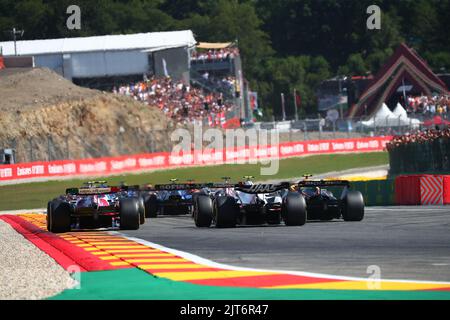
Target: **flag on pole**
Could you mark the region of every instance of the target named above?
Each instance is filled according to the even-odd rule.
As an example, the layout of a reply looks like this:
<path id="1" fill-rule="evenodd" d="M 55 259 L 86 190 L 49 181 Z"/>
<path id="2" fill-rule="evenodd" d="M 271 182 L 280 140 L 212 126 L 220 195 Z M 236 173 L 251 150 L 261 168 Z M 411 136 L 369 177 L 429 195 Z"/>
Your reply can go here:
<path id="1" fill-rule="evenodd" d="M 169 77 L 169 73 L 168 72 L 166 60 L 164 58 L 162 59 L 163 69 L 164 75 L 165 77 Z"/>
<path id="2" fill-rule="evenodd" d="M 295 93 L 295 106 L 296 108 L 300 108 L 301 106 L 301 96 L 296 90 Z"/>

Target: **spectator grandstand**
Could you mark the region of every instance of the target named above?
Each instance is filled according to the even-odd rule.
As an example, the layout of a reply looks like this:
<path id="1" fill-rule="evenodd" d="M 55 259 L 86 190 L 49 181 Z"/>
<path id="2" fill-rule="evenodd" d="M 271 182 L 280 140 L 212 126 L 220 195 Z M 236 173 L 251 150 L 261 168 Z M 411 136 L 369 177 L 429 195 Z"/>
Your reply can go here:
<path id="1" fill-rule="evenodd" d="M 225 113 L 233 110 L 235 105 L 225 100 L 222 93 L 218 92 L 207 92 L 202 89 L 194 87 L 181 81 L 177 81 L 169 77 L 163 78 L 152 77 L 141 82 L 125 84 L 118 87 L 113 87 L 113 93 L 121 95 L 129 96 L 140 102 L 141 101 L 152 107 L 156 107 L 163 111 L 168 117 L 181 124 L 196 124 L 200 123 L 212 126 L 221 126 L 225 119 Z"/>

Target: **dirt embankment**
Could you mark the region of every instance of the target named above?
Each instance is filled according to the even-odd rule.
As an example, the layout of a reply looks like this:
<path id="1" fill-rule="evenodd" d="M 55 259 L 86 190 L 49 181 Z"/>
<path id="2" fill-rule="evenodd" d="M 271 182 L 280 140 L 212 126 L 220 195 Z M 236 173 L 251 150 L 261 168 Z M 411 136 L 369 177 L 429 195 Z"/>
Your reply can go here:
<path id="1" fill-rule="evenodd" d="M 118 96 L 108 93 L 79 87 L 48 69 L 34 68 L 36 69 L 6 69 L 0 71 L 0 148 L 16 148 L 18 161 L 52 160 L 69 158 L 73 159 L 106 156 L 116 156 L 122 154 L 170 150 L 169 138 L 173 125 L 162 112 L 126 97 Z"/>

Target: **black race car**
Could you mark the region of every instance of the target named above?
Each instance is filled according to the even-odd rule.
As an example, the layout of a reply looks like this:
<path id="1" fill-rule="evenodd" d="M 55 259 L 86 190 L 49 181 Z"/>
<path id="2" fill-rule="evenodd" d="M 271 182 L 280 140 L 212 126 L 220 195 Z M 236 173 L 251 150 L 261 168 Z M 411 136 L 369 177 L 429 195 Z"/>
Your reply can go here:
<path id="1" fill-rule="evenodd" d="M 361 192 L 350 189 L 350 182 L 345 180 L 307 180 L 300 181 L 296 187 L 297 191 L 302 194 L 306 201 L 307 211 L 307 216 L 308 220 L 321 220 L 326 221 L 334 219 L 344 219 L 344 221 L 361 221 L 364 217 L 364 200 Z M 339 189 L 341 193 L 339 197 L 334 195 L 330 188 L 335 189 Z"/>
<path id="2" fill-rule="evenodd" d="M 253 184 L 251 180 L 247 178 L 247 181 L 236 184 L 225 183 L 221 184 L 211 184 L 208 194 L 198 194 L 194 201 L 194 210 L 193 215 L 195 223 L 197 227 L 209 227 L 213 225 L 217 228 L 236 227 L 236 225 L 256 225 L 269 224 L 273 225 L 280 224 L 282 220 L 287 226 L 300 226 L 305 224 L 306 220 L 306 204 L 303 196 L 298 193 L 290 191 L 290 183 L 288 182 L 277 184 Z"/>
<path id="3" fill-rule="evenodd" d="M 147 218 L 153 218 L 159 215 L 183 215 L 192 214 L 193 200 L 196 196 L 197 193 L 202 192 L 206 185 L 192 182 L 182 183 L 176 183 L 176 179 L 172 179 L 170 184 L 161 184 L 153 186 L 149 185 L 145 187 L 140 188 L 140 194 L 144 200 L 145 212 Z"/>

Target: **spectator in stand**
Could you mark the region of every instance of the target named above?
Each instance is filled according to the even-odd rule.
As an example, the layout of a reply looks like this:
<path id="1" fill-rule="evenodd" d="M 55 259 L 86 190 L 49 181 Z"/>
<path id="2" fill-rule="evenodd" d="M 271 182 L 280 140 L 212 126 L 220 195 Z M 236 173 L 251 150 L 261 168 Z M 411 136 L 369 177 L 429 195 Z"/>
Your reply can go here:
<path id="1" fill-rule="evenodd" d="M 450 128 L 442 130 L 428 130 L 420 131 L 416 133 L 399 136 L 395 136 L 386 146 L 389 151 L 403 145 L 406 145 L 412 143 L 426 143 L 433 142 L 434 140 L 443 138 L 448 139 L 450 138 Z"/>
<path id="2" fill-rule="evenodd" d="M 191 55 L 191 60 L 195 62 L 206 62 L 221 61 L 229 59 L 232 59 L 238 56 L 239 56 L 239 49 L 234 47 L 230 48 L 223 48 L 219 50 L 213 50 L 203 51 L 193 52 Z"/>
<path id="3" fill-rule="evenodd" d="M 409 96 L 407 100 L 407 104 L 406 108 L 408 113 L 415 114 L 422 114 L 430 116 L 434 116 L 436 114 L 445 115 L 449 112 L 450 108 L 450 96 L 444 95 L 426 96 L 422 94 L 421 96 Z"/>

